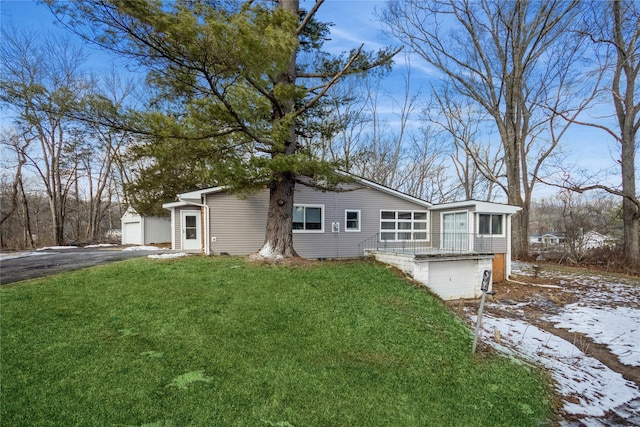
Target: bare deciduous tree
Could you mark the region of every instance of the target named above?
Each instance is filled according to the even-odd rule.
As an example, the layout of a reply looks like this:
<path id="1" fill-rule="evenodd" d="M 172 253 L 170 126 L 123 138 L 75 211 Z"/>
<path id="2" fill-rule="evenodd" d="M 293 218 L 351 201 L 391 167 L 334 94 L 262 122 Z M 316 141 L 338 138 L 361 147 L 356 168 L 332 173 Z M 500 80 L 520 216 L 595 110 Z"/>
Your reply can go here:
<path id="1" fill-rule="evenodd" d="M 553 1 L 537 2 L 501 0 L 429 0 L 408 0 L 400 2 L 389 1 L 381 17 L 387 25 L 388 31 L 408 46 L 442 74 L 454 90 L 486 111 L 500 136 L 505 164 L 506 183 L 508 203 L 522 207 L 522 211 L 514 218 L 514 255 L 521 258 L 528 257 L 528 216 L 536 176 L 545 160 L 554 152 L 559 140 L 550 133 L 557 124 L 551 121 L 547 104 L 554 103 L 569 115 L 573 115 L 583 104 L 572 104 L 567 94 L 575 95 L 574 78 L 575 69 L 569 65 L 577 59 L 581 46 L 566 29 L 572 22 L 578 12 L 579 1 Z"/>
<path id="2" fill-rule="evenodd" d="M 9 170 L 14 170 L 14 174 L 12 182 L 6 186 L 7 191 L 3 191 L 2 197 L 0 221 L 0 227 L 5 228 L 5 224 L 16 212 L 21 211 L 22 215 L 21 227 L 24 246 L 31 248 L 35 247 L 33 235 L 31 228 L 31 219 L 24 183 L 23 167 L 27 163 L 26 152 L 33 139 L 20 136 L 13 130 L 8 130 L 3 133 L 1 144 L 6 147 L 8 151 L 15 155 L 15 165 L 6 165 Z M 0 246 L 5 248 L 5 242 L 1 241 Z M 9 234 L 2 232 L 2 238 Z"/>
<path id="3" fill-rule="evenodd" d="M 451 201 L 458 193 L 458 186 L 452 186 L 443 163 L 450 151 L 449 144 L 440 140 L 428 126 L 420 125 L 415 115 L 421 109 L 420 92 L 411 87 L 411 66 L 409 58 L 405 56 L 402 92 L 397 98 L 383 91 L 382 86 L 383 73 L 370 74 L 364 77 L 354 77 L 333 89 L 340 94 L 333 99 L 342 99 L 349 102 L 332 105 L 331 111 L 323 117 L 336 132 L 328 134 L 328 139 L 319 144 L 318 154 L 342 163 L 347 171 L 371 180 L 400 190 L 417 197 L 432 201 Z"/>
<path id="4" fill-rule="evenodd" d="M 494 148 L 488 139 L 488 135 L 483 134 L 483 128 L 487 120 L 487 114 L 472 103 L 467 102 L 454 96 L 445 89 L 441 92 L 434 90 L 435 107 L 427 111 L 427 119 L 442 129 L 447 138 L 453 141 L 454 151 L 450 156 L 460 185 L 464 190 L 464 198 L 469 199 L 483 199 L 489 201 L 493 201 L 495 188 L 500 188 L 507 195 L 504 172 L 504 160 L 501 154 L 501 150 Z"/>
<path id="5" fill-rule="evenodd" d="M 87 193 L 87 223 L 86 236 L 92 240 L 97 240 L 102 232 L 101 223 L 112 203 L 111 192 L 115 180 L 123 175 L 116 170 L 119 165 L 118 160 L 120 153 L 124 151 L 131 137 L 126 131 L 105 125 L 99 121 L 87 121 L 85 125 L 92 138 L 86 140 L 84 151 L 81 161 Z M 88 98 L 84 104 L 84 113 L 87 117 L 106 116 L 117 116 L 119 107 L 125 104 L 133 92 L 134 88 L 132 80 L 121 79 L 113 68 L 110 74 L 104 77 L 99 85 L 99 92 Z M 106 117 L 102 122 L 108 122 L 111 117 Z M 110 120 L 115 121 L 115 117 Z"/>
<path id="6" fill-rule="evenodd" d="M 569 121 L 602 130 L 619 144 L 620 187 L 599 183 L 579 183 L 568 174 L 561 185 L 575 191 L 603 190 L 622 198 L 624 231 L 624 253 L 626 264 L 636 270 L 640 269 L 640 199 L 636 187 L 637 135 L 640 128 L 640 92 L 639 87 L 640 61 L 640 7 L 635 0 L 615 0 L 617 1 L 593 2 L 587 16 L 585 28 L 582 32 L 585 38 L 593 43 L 594 57 L 601 60 L 602 65 L 601 69 L 607 77 L 602 89 L 613 106 L 615 118 L 612 124 L 608 124 L 600 118 L 596 120 L 577 120 L 573 117 L 562 116 Z"/>
<path id="7" fill-rule="evenodd" d="M 83 77 L 81 68 L 86 58 L 84 51 L 67 40 L 51 36 L 42 42 L 32 33 L 4 28 L 1 49 L 3 74 L 0 84 L 1 100 L 14 109 L 17 118 L 16 125 L 25 138 L 33 138 L 37 141 L 38 149 L 24 154 L 30 168 L 34 169 L 47 193 L 53 225 L 53 239 L 55 244 L 63 244 L 65 236 L 64 231 L 67 199 L 74 185 L 78 164 L 69 148 L 81 140 L 77 131 L 77 126 L 69 115 L 75 109 L 80 98 L 89 88 L 89 82 Z"/>

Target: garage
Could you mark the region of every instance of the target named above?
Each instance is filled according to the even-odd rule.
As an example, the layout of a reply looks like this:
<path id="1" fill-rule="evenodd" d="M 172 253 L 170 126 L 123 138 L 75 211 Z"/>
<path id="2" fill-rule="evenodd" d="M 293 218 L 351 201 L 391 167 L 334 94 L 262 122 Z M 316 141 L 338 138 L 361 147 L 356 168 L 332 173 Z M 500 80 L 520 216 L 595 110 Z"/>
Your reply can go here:
<path id="1" fill-rule="evenodd" d="M 429 267 L 428 283 L 431 288 L 445 300 L 459 298 L 461 297 L 466 298 L 475 297 L 474 286 L 475 276 L 475 264 L 474 260 L 466 259 L 461 259 L 454 261 L 431 261 Z"/>
<path id="2" fill-rule="evenodd" d="M 122 222 L 122 245 L 142 245 L 142 227 L 141 220 L 139 219 L 137 220 L 133 220 L 129 222 Z"/>
<path id="3" fill-rule="evenodd" d="M 429 255 L 417 255 L 384 251 L 367 251 L 366 255 L 372 256 L 379 261 L 396 267 L 411 277 L 416 281 L 426 286 L 443 300 L 452 300 L 462 298 L 477 298 L 482 294 L 481 290 L 482 278 L 485 270 L 492 270 L 493 255 L 477 254 L 441 255 L 437 254 Z"/>
<path id="4" fill-rule="evenodd" d="M 145 217 L 140 215 L 130 206 L 121 218 L 122 240 L 122 245 L 138 245 L 161 244 L 171 242 L 171 221 L 169 217 Z"/>

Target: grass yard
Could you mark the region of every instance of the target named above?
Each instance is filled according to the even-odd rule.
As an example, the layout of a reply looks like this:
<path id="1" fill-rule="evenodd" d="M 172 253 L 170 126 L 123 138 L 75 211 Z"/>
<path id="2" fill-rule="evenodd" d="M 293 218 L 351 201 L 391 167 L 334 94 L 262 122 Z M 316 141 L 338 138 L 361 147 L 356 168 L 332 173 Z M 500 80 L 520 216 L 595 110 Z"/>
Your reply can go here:
<path id="1" fill-rule="evenodd" d="M 284 267 L 249 264 L 239 258 L 194 257 L 172 260 L 136 259 L 22 283 L 0 290 L 1 329 L 0 426 L 98 426 L 373 426 L 536 426 L 551 419 L 551 397 L 540 372 L 501 356 L 471 356 L 471 331 L 434 296 L 405 282 L 384 266 L 365 262 L 320 263 L 315 266 Z"/>

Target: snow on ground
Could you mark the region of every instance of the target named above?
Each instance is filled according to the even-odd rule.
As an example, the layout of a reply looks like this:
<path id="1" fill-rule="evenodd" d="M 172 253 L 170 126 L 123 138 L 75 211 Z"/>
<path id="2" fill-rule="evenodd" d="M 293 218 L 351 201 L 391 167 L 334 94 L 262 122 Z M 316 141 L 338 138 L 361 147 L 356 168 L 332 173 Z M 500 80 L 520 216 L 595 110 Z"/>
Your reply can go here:
<path id="1" fill-rule="evenodd" d="M 633 383 L 624 379 L 619 373 L 613 371 L 597 360 L 587 356 L 575 346 L 567 341 L 525 322 L 513 319 L 497 318 L 486 316 L 482 318 L 483 328 L 481 335 L 482 340 L 499 350 L 511 354 L 517 354 L 548 369 L 557 384 L 558 391 L 564 398 L 564 409 L 568 414 L 600 417 L 609 411 L 636 399 L 640 399 L 640 389 Z M 496 330 L 500 331 L 500 343 L 495 340 Z"/>
<path id="2" fill-rule="evenodd" d="M 551 316 L 545 319 L 555 324 L 555 327 L 585 334 L 596 342 L 607 346 L 611 352 L 617 356 L 621 363 L 632 366 L 640 366 L 640 310 L 628 307 L 604 307 L 600 308 L 578 304 L 565 305 L 565 310 L 562 314 Z"/>
<path id="3" fill-rule="evenodd" d="M 178 252 L 180 253 L 173 253 L 157 254 L 148 255 L 148 258 L 153 259 L 170 259 L 184 257 L 188 255 L 189 254 L 182 252 Z"/>
<path id="4" fill-rule="evenodd" d="M 579 285 L 569 291 L 579 296 L 579 302 L 565 306 L 561 313 L 551 316 L 545 317 L 544 320 L 554 323 L 555 327 L 584 334 L 596 342 L 608 346 L 609 350 L 618 357 L 621 363 L 631 366 L 640 366 L 640 283 L 591 273 L 585 274 L 567 274 L 563 279 L 564 284 L 569 280 Z M 516 263 L 517 274 L 528 274 L 527 264 Z M 557 273 L 546 273 L 542 271 L 541 276 L 552 274 L 558 277 Z"/>
<path id="5" fill-rule="evenodd" d="M 124 248 L 123 251 L 157 251 L 162 249 L 154 246 L 132 246 L 130 247 Z"/>
<path id="6" fill-rule="evenodd" d="M 78 249 L 77 248 L 79 247 L 75 246 L 49 246 L 51 247 L 47 247 L 37 248 L 36 251 L 55 250 Z"/>
<path id="7" fill-rule="evenodd" d="M 46 255 L 46 251 L 51 250 L 58 250 L 79 249 L 79 246 L 51 246 L 34 249 L 35 251 L 18 252 L 4 253 L 0 253 L 0 260 L 4 260 L 31 256 Z M 158 251 L 164 249 L 153 246 L 132 246 L 123 249 L 123 251 Z M 118 245 L 110 244 L 98 244 L 94 245 L 89 245 L 83 247 L 85 248 L 92 248 L 113 247 Z"/>
<path id="8" fill-rule="evenodd" d="M 35 251 L 19 252 L 4 253 L 0 253 L 0 259 L 3 260 L 19 258 L 31 256 L 46 255 L 45 251 L 50 250 L 56 250 L 77 249 L 77 246 L 51 246 L 49 247 L 44 247 L 35 249 Z"/>
<path id="9" fill-rule="evenodd" d="M 0 253 L 0 260 L 4 260 L 18 258 L 26 257 L 31 256 L 46 255 L 45 253 L 41 251 L 40 252 L 36 252 L 30 251 L 32 252 L 26 252 L 4 253 Z"/>
<path id="10" fill-rule="evenodd" d="M 606 412 L 611 411 L 629 420 L 629 425 L 640 425 L 640 388 L 633 382 L 624 379 L 620 373 L 614 371 L 596 359 L 586 355 L 575 345 L 526 321 L 523 310 L 527 302 L 509 306 L 510 312 L 517 315 L 519 319 L 498 317 L 488 313 L 483 317 L 481 339 L 486 343 L 508 354 L 516 354 L 549 370 L 564 401 L 564 409 L 567 413 L 579 416 L 583 425 L 591 426 L 614 425 L 601 418 Z M 554 327 L 584 334 L 595 342 L 603 344 L 624 364 L 630 366 L 640 366 L 640 281 L 595 273 L 567 273 L 542 269 L 535 274 L 560 279 L 561 289 L 571 294 L 577 302 L 560 307 L 556 314 L 544 316 L 539 320 L 552 323 Z M 514 263 L 514 274 L 534 276 L 533 265 L 523 263 Z M 489 312 L 492 305 L 502 308 L 499 303 L 488 303 Z"/>

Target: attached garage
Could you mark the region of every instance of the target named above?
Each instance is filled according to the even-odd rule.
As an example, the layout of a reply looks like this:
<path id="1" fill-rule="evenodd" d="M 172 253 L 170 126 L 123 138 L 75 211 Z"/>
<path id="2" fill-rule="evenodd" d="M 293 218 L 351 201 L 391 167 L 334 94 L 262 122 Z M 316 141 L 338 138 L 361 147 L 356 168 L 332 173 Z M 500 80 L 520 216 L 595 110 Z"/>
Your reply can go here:
<path id="1" fill-rule="evenodd" d="M 482 294 L 481 287 L 484 270 L 491 270 L 493 255 L 472 254 L 448 256 L 439 254 L 427 255 L 419 255 L 381 251 L 367 251 L 367 254 L 372 256 L 378 261 L 395 266 L 418 282 L 426 286 L 443 300 L 452 300 L 462 298 L 477 298 Z"/>
<path id="2" fill-rule="evenodd" d="M 140 215 L 130 206 L 121 219 L 122 241 L 122 245 L 142 245 L 166 243 L 171 242 L 171 219 L 168 217 L 145 217 Z"/>
<path id="3" fill-rule="evenodd" d="M 472 298 L 478 296 L 477 270 L 477 259 L 471 259 L 464 257 L 457 260 L 449 260 L 437 261 L 437 258 L 431 258 L 426 266 L 428 269 L 428 277 L 427 286 L 429 287 L 444 300 L 463 298 Z"/>

